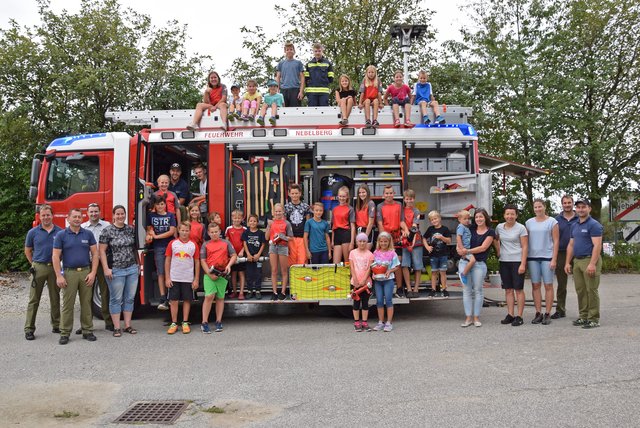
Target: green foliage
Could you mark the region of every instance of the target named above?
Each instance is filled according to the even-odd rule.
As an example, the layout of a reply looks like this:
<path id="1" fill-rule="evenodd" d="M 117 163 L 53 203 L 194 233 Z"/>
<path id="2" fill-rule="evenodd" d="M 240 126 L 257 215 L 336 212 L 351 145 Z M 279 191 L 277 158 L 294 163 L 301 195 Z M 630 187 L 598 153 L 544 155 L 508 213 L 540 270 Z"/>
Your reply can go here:
<path id="1" fill-rule="evenodd" d="M 122 125 L 113 124 L 105 119 L 105 112 L 112 110 L 192 108 L 201 96 L 195 83 L 204 81 L 205 71 L 204 62 L 211 62 L 209 57 L 188 57 L 184 48 L 185 28 L 172 21 L 159 28 L 154 28 L 149 17 L 130 10 L 123 10 L 117 0 L 83 0 L 78 14 L 70 14 L 66 11 L 56 14 L 51 10 L 47 1 L 39 0 L 41 24 L 30 28 L 13 21 L 8 28 L 0 32 L 0 204 L 5 208 L 0 216 L 0 271 L 23 269 L 27 262 L 21 255 L 24 237 L 33 220 L 34 207 L 27 199 L 31 160 L 35 153 L 41 152 L 52 139 L 63 135 L 124 129 Z"/>
<path id="2" fill-rule="evenodd" d="M 617 243 L 615 246 L 614 256 L 603 255 L 603 262 L 602 271 L 608 273 L 640 273 L 640 246 L 636 244 L 622 243 Z"/>

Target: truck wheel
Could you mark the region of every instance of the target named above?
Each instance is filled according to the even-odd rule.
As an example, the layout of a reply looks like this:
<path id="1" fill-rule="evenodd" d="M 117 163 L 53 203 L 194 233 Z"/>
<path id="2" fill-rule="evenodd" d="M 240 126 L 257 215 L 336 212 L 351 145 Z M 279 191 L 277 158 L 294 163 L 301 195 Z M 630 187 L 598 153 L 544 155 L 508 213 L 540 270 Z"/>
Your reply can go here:
<path id="1" fill-rule="evenodd" d="M 93 287 L 92 306 L 92 312 L 94 317 L 99 319 L 103 319 L 102 314 L 102 307 L 100 287 L 97 280 L 96 280 Z"/>

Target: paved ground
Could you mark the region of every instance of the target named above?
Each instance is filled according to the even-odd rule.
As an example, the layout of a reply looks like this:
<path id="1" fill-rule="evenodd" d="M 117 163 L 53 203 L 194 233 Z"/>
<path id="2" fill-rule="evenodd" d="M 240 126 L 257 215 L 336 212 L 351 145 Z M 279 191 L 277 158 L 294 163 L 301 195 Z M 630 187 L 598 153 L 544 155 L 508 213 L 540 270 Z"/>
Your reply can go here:
<path id="1" fill-rule="evenodd" d="M 526 308 L 524 327 L 500 326 L 504 308 L 484 308 L 482 328 L 461 329 L 462 301 L 423 302 L 400 307 L 393 333 L 354 333 L 350 322 L 328 311 L 313 312 L 305 307 L 294 309 L 242 308 L 226 320 L 224 333 L 202 335 L 195 327 L 192 335 L 167 336 L 157 313 L 134 322 L 141 333 L 116 339 L 103 330 L 101 321 L 96 321 L 98 341 L 93 344 L 74 337 L 68 346 L 60 346 L 48 327 L 46 314 L 39 318 L 37 340 L 28 343 L 22 335 L 23 313 L 5 310 L 0 316 L 1 363 L 0 410 L 3 426 L 107 426 L 134 401 L 149 399 L 185 399 L 194 401 L 176 425 L 183 427 L 218 426 L 492 426 L 608 426 L 637 427 L 640 402 L 640 340 L 639 335 L 640 275 L 608 275 L 601 281 L 602 327 L 588 331 L 570 326 L 576 314 L 575 293 L 570 292 L 569 317 L 546 326 L 530 324 L 534 308 Z M 225 410 L 221 415 L 201 411 L 214 405 Z M 66 411 L 79 414 L 69 418 L 53 417 Z M 0 293 L 10 294 L 5 286 Z"/>

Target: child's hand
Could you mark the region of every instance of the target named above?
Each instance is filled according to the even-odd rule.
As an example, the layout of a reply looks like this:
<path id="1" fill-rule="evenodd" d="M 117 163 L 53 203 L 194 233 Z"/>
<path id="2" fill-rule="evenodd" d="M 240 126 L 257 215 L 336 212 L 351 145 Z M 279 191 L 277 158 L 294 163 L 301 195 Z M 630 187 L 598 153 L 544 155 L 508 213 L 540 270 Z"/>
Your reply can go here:
<path id="1" fill-rule="evenodd" d="M 229 265 L 227 265 L 224 270 L 225 275 L 226 274 L 229 274 L 231 271 L 231 266 Z"/>
<path id="2" fill-rule="evenodd" d="M 169 280 L 168 282 L 167 280 L 166 287 L 168 288 L 172 288 L 173 286 L 173 284 L 171 280 Z"/>
<path id="3" fill-rule="evenodd" d="M 430 254 L 433 250 L 433 247 L 428 245 L 425 245 L 425 247 Z"/>
<path id="4" fill-rule="evenodd" d="M 308 251 L 307 250 L 306 255 L 307 260 L 310 260 L 311 258 L 311 253 L 312 252 Z"/>
<path id="5" fill-rule="evenodd" d="M 218 276 L 212 273 L 207 273 L 207 274 L 211 279 L 215 281 L 216 280 L 218 279 Z"/>
<path id="6" fill-rule="evenodd" d="M 363 104 L 358 104 L 359 111 L 360 109 L 361 111 L 364 107 Z"/>
<path id="7" fill-rule="evenodd" d="M 192 283 L 192 288 L 193 290 L 197 290 L 199 286 L 199 282 L 198 279 L 194 279 L 194 281 Z"/>
<path id="8" fill-rule="evenodd" d="M 217 106 L 215 105 L 213 105 L 208 109 L 212 112 L 216 111 L 217 110 Z"/>

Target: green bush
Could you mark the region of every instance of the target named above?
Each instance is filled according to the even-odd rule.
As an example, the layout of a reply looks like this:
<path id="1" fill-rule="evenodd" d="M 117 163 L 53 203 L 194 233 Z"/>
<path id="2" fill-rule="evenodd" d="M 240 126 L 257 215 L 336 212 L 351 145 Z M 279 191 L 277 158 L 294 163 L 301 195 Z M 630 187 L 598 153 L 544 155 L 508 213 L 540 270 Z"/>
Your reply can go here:
<path id="1" fill-rule="evenodd" d="M 602 270 L 606 273 L 640 273 L 640 246 L 635 244 L 623 243 L 617 243 L 615 246 L 614 256 L 603 255 L 603 265 Z"/>

